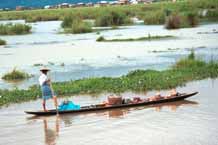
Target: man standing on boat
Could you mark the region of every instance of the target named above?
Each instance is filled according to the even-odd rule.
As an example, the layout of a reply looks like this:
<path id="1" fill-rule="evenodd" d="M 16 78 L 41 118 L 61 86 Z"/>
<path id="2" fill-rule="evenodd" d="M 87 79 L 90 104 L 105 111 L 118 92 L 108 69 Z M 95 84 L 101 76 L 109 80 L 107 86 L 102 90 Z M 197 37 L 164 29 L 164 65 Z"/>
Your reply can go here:
<path id="1" fill-rule="evenodd" d="M 46 106 L 46 100 L 51 99 L 49 98 L 53 98 L 54 104 L 57 111 L 57 104 L 58 106 L 57 99 L 57 98 L 53 90 L 52 86 L 51 81 L 48 77 L 47 75 L 48 71 L 49 71 L 51 70 L 45 67 L 44 67 L 40 69 L 41 73 L 40 77 L 39 78 L 39 83 L 41 87 L 43 102 L 42 101 L 43 110 L 46 111 L 47 111 Z"/>

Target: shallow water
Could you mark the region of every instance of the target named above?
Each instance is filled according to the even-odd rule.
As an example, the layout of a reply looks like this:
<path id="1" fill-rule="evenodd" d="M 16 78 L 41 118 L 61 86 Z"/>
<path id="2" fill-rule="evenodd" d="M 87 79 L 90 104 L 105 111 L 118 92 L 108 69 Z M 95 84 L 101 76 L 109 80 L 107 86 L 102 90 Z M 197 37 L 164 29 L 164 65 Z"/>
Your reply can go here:
<path id="1" fill-rule="evenodd" d="M 36 76 L 26 81 L 15 83 L 9 83 L 0 79 L 0 88 L 12 88 L 10 87 L 26 88 L 31 85 L 37 83 L 37 79 L 39 75 L 39 67 L 34 67 L 33 65 L 38 63 L 47 64 L 52 70 L 51 76 L 54 81 L 66 81 L 78 79 L 86 77 L 105 76 L 118 76 L 123 75 L 132 70 L 139 69 L 156 69 L 160 70 L 168 68 L 171 65 L 178 59 L 185 56 L 190 53 L 190 48 L 195 48 L 197 56 L 207 60 L 214 59 L 218 59 L 218 33 L 212 33 L 218 31 L 218 23 L 201 25 L 195 28 L 190 28 L 175 30 L 166 30 L 160 25 L 155 25 L 147 26 L 141 25 L 121 27 L 123 29 L 101 31 L 99 35 L 95 33 L 81 34 L 57 34 L 60 30 L 60 21 L 52 21 L 50 22 L 44 22 L 30 23 L 33 28 L 33 33 L 31 34 L 19 36 L 0 36 L 0 37 L 8 42 L 8 46 L 0 46 L 0 77 L 5 73 L 16 67 Z M 98 42 L 94 41 L 100 36 L 103 36 L 108 39 L 117 38 L 134 38 L 147 36 L 149 33 L 151 36 L 158 35 L 172 35 L 178 37 L 175 39 L 171 39 L 156 41 L 124 42 Z M 62 63 L 66 64 L 63 66 L 59 65 Z"/>
<path id="2" fill-rule="evenodd" d="M 157 105 L 127 109 L 120 109 L 86 114 L 68 115 L 62 115 L 58 117 L 54 116 L 46 117 L 33 117 L 22 112 L 25 110 L 33 110 L 40 109 L 40 100 L 12 105 L 6 108 L 0 109 L 0 144 L 21 145 L 48 145 L 55 144 L 60 145 L 75 144 L 79 145 L 90 144 L 100 145 L 104 144 L 109 145 L 113 144 L 126 145 L 130 145 L 134 144 L 141 145 L 147 144 L 152 145 L 218 145 L 218 128 L 217 124 L 218 120 L 218 111 L 217 107 L 218 103 L 218 79 L 214 80 L 208 79 L 189 83 L 185 86 L 176 89 L 180 92 L 188 92 L 199 91 L 199 94 L 190 98 L 185 101 L 181 101 L 172 103 L 166 103 L 161 105 Z M 85 105 L 102 102 L 108 94 L 102 94 L 97 97 L 91 96 L 72 96 L 70 99 L 79 104 Z M 125 97 L 131 97 L 138 96 L 143 97 L 152 95 L 156 92 L 150 92 L 143 94 L 137 94 L 129 92 L 121 94 Z M 48 106 L 52 108 L 52 102 L 49 102 Z M 166 94 L 168 91 L 162 91 L 161 94 Z"/>

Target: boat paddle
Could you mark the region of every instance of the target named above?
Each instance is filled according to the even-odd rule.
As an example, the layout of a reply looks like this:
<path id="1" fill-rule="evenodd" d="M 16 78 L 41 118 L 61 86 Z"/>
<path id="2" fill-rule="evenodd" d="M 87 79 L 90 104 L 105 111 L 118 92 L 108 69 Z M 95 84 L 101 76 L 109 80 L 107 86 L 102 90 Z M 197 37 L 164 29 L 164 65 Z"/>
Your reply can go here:
<path id="1" fill-rule="evenodd" d="M 50 85 L 51 91 L 53 96 L 55 96 L 55 100 L 54 101 L 57 115 L 59 115 L 59 113 L 57 105 L 57 97 L 54 93 L 53 87 L 52 86 L 52 82 L 50 80 Z"/>

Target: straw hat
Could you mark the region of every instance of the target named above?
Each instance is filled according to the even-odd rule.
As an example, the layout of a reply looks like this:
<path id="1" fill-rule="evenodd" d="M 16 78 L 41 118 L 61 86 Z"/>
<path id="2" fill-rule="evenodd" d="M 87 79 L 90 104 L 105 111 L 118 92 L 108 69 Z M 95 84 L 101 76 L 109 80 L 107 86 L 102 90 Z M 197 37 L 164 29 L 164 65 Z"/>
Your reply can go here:
<path id="1" fill-rule="evenodd" d="M 40 71 L 50 71 L 50 69 L 44 66 L 44 67 L 41 68 Z"/>

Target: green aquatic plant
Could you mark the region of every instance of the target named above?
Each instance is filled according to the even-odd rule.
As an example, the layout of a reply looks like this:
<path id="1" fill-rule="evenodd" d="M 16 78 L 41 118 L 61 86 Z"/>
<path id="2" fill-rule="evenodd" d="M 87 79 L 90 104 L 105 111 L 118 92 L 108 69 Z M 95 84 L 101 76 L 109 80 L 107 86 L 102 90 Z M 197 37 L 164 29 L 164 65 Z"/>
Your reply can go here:
<path id="1" fill-rule="evenodd" d="M 191 52 L 188 56 L 188 60 L 195 60 L 195 54 L 194 49 L 191 49 Z"/>
<path id="2" fill-rule="evenodd" d="M 181 68 L 185 68 L 189 67 L 190 69 L 194 68 L 192 69 L 197 68 L 201 68 L 201 67 L 203 68 L 208 64 L 206 63 L 204 61 L 197 59 L 196 59 L 194 50 L 192 48 L 191 52 L 187 57 L 187 58 L 180 59 L 180 60 L 175 63 L 175 65 L 173 65 L 173 68 L 179 69 Z M 210 63 L 209 63 L 210 66 L 212 64 Z"/>
<path id="3" fill-rule="evenodd" d="M 0 35 L 18 35 L 27 34 L 31 32 L 31 29 L 32 27 L 26 24 L 16 24 L 9 23 L 5 24 L 0 24 Z"/>
<path id="4" fill-rule="evenodd" d="M 66 16 L 63 21 L 61 25 L 64 29 L 64 32 L 67 33 L 71 33 L 75 34 L 82 33 L 88 33 L 93 31 L 92 28 L 91 24 L 88 22 L 83 21 L 79 16 L 74 16 L 74 17 L 70 15 L 68 16 Z"/>
<path id="5" fill-rule="evenodd" d="M 70 31 L 75 34 L 82 33 L 89 33 L 93 31 L 92 29 L 92 25 L 91 27 L 90 23 L 82 21 L 77 21 L 79 22 L 74 22 L 72 25 L 72 27 Z"/>
<path id="6" fill-rule="evenodd" d="M 190 27 L 196 27 L 197 26 L 199 22 L 199 18 L 197 12 L 191 11 L 193 12 L 188 12 L 186 15 L 187 22 Z"/>
<path id="7" fill-rule="evenodd" d="M 218 20 L 218 8 L 214 9 L 212 9 L 208 10 L 206 16 L 204 17 L 201 18 L 207 21 L 211 21 L 210 20 L 217 22 Z"/>
<path id="8" fill-rule="evenodd" d="M 22 71 L 18 70 L 17 70 L 15 67 L 12 71 L 3 75 L 2 79 L 5 80 L 11 81 L 12 80 L 21 80 L 26 79 L 31 77 L 32 76 Z"/>
<path id="9" fill-rule="evenodd" d="M 1 39 L 0 40 L 0 45 L 6 45 L 6 41 Z"/>
<path id="10" fill-rule="evenodd" d="M 102 36 L 101 36 L 97 38 L 96 41 L 101 42 L 101 41 L 105 41 L 105 38 Z"/>
<path id="11" fill-rule="evenodd" d="M 120 11 L 115 11 L 111 10 L 113 11 L 106 11 L 104 12 L 103 10 L 103 13 L 99 13 L 99 14 L 96 19 L 96 23 L 95 21 L 96 26 L 117 26 L 121 25 L 130 24 L 132 23 L 129 17 L 124 12 Z"/>
<path id="12" fill-rule="evenodd" d="M 166 28 L 169 29 L 177 29 L 181 27 L 182 20 L 181 16 L 175 13 L 173 14 L 172 14 L 169 16 L 168 17 L 166 20 L 165 25 Z"/>
<path id="13" fill-rule="evenodd" d="M 159 24 L 164 24 L 165 20 L 165 15 L 163 10 L 158 10 L 154 11 L 150 11 L 141 16 L 141 17 L 144 21 L 145 26 L 146 25 Z"/>
<path id="14" fill-rule="evenodd" d="M 193 11 L 181 13 L 171 13 L 166 19 L 165 23 L 165 27 L 168 29 L 176 29 L 181 28 L 196 27 L 198 25 L 199 21 L 199 17 L 197 13 L 193 9 Z"/>
<path id="15" fill-rule="evenodd" d="M 74 16 L 72 13 L 70 16 L 70 14 L 66 16 L 65 16 L 61 24 L 62 28 L 68 28 L 72 27 L 73 22 L 80 21 L 81 21 L 81 18 L 78 16 Z"/>
<path id="16" fill-rule="evenodd" d="M 98 37 L 96 40 L 96 41 L 101 42 L 118 42 L 133 41 L 147 41 L 156 40 L 160 40 L 174 38 L 176 37 L 170 35 L 160 36 L 153 36 L 149 35 L 145 37 L 133 38 L 118 39 L 106 39 L 102 36 Z"/>

